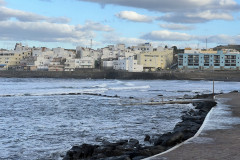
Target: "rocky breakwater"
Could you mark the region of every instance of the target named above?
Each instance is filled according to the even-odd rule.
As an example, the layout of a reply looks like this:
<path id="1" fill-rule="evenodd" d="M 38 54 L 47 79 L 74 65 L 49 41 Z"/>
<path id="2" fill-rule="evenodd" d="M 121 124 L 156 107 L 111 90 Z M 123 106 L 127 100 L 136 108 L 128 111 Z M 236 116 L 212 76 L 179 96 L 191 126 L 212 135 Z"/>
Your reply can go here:
<path id="1" fill-rule="evenodd" d="M 193 103 L 195 109 L 190 110 L 185 113 L 182 117 L 182 122 L 177 123 L 173 131 L 161 135 L 156 138 L 152 138 L 148 135 L 146 135 L 144 141 L 148 141 L 153 144 L 150 146 L 146 146 L 142 144 L 139 144 L 139 141 L 135 139 L 125 140 L 120 140 L 114 143 L 111 143 L 107 141 L 103 141 L 101 145 L 83 144 L 79 146 L 74 146 L 68 151 L 63 160 L 78 160 L 83 159 L 92 160 L 96 159 L 103 160 L 138 160 L 149 157 L 167 150 L 180 143 L 194 136 L 201 126 L 206 116 L 213 106 L 214 107 L 216 104 L 216 102 L 211 100 L 204 100 L 198 101 Z"/>

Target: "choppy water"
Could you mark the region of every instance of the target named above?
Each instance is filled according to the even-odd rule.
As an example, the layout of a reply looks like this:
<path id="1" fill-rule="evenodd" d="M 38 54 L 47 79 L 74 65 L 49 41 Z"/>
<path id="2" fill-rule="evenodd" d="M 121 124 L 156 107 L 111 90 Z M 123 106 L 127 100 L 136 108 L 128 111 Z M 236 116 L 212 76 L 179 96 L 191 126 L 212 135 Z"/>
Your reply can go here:
<path id="1" fill-rule="evenodd" d="M 164 99 L 174 99 L 177 97 L 183 97 L 184 94 L 193 95 L 197 93 L 211 93 L 212 89 L 212 82 L 208 81 L 175 81 L 153 80 L 149 81 L 139 80 L 126 80 L 122 81 L 116 80 L 88 80 L 66 79 L 30 79 L 8 78 L 0 78 L 0 159 L 26 160 L 41 159 L 57 159 L 73 145 L 85 143 L 98 143 L 103 139 L 111 141 L 122 139 L 136 138 L 142 142 L 145 134 L 155 135 L 170 131 L 174 128 L 175 124 L 179 121 L 183 111 L 187 110 L 193 106 L 189 105 L 156 105 L 152 106 L 140 105 L 132 105 L 132 104 L 141 102 L 160 101 L 163 99 L 157 95 L 163 94 Z M 215 92 L 228 92 L 234 90 L 240 90 L 240 82 L 215 82 Z M 95 94 L 100 95 L 88 95 L 88 93 Z M 73 93 L 78 93 L 78 95 L 73 95 Z M 110 97 L 115 95 L 119 97 Z"/>

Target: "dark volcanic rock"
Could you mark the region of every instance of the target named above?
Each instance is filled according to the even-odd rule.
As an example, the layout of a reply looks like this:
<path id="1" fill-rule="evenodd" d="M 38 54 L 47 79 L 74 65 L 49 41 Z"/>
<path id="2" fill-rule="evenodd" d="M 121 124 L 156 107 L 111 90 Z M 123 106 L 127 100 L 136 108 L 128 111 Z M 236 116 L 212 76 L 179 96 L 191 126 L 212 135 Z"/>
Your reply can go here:
<path id="1" fill-rule="evenodd" d="M 154 143 L 155 146 L 159 145 L 163 146 L 168 147 L 175 145 L 182 142 L 182 141 L 184 137 L 184 136 L 183 132 L 179 131 L 174 131 L 176 132 L 169 132 L 165 134 L 164 134 L 157 139 Z"/>
<path id="2" fill-rule="evenodd" d="M 129 141 L 129 145 L 135 146 L 139 144 L 139 141 L 135 139 L 130 139 Z"/>
<path id="3" fill-rule="evenodd" d="M 173 146 L 177 144 L 182 142 L 184 137 L 184 136 L 183 132 L 173 132 L 171 136 L 167 140 L 163 141 L 162 146 L 168 146 L 166 147 L 170 146 Z"/>
<path id="4" fill-rule="evenodd" d="M 112 157 L 100 159 L 101 160 L 131 160 L 129 156 L 127 155 L 124 155 L 120 156 Z"/>
<path id="5" fill-rule="evenodd" d="M 150 141 L 150 136 L 149 135 L 145 135 L 144 141 Z"/>
<path id="6" fill-rule="evenodd" d="M 191 110 L 185 115 L 182 116 L 182 121 L 176 124 L 175 128 L 174 128 L 173 132 L 169 132 L 164 134 L 160 136 L 154 141 L 154 145 L 159 145 L 167 147 L 171 147 L 177 144 L 182 142 L 182 141 L 186 140 L 195 135 L 201 126 L 207 114 L 211 109 L 212 107 L 216 105 L 216 102 L 212 101 L 200 101 L 202 102 L 197 102 L 193 104 L 195 106 L 196 112 L 195 110 Z"/>
<path id="7" fill-rule="evenodd" d="M 87 144 L 84 144 L 80 146 L 73 146 L 72 149 L 69 150 L 63 160 L 67 160 L 82 159 L 90 158 L 93 155 L 94 149 L 98 147 L 99 146 Z"/>
<path id="8" fill-rule="evenodd" d="M 203 99 L 212 98 L 213 96 L 213 94 L 203 94 L 201 95 L 197 94 L 197 95 L 192 98 L 195 99 Z"/>
<path id="9" fill-rule="evenodd" d="M 148 157 L 143 156 L 137 156 L 139 157 L 135 157 L 131 160 L 141 160 Z"/>

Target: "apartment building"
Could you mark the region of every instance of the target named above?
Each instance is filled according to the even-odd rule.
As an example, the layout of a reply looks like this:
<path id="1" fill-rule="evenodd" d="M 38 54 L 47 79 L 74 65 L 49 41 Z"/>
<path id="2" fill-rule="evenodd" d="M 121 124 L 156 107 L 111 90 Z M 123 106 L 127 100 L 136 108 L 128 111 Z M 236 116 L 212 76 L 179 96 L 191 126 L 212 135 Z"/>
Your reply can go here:
<path id="1" fill-rule="evenodd" d="M 64 71 L 64 64 L 66 60 L 65 58 L 59 57 L 57 58 L 53 58 L 48 66 L 48 71 Z"/>
<path id="2" fill-rule="evenodd" d="M 143 65 L 138 64 L 138 62 L 136 56 L 132 56 L 127 58 L 128 60 L 128 71 L 131 72 L 143 72 Z"/>
<path id="3" fill-rule="evenodd" d="M 66 59 L 65 66 L 64 67 L 64 71 L 75 71 L 75 59 Z"/>
<path id="4" fill-rule="evenodd" d="M 35 56 L 36 62 L 35 60 L 34 64 L 37 68 L 37 70 L 48 70 L 48 65 L 49 67 L 50 63 L 54 57 L 54 52 L 51 50 L 34 50 L 33 52 L 33 56 Z"/>
<path id="5" fill-rule="evenodd" d="M 152 52 L 154 49 L 152 45 L 150 44 L 152 43 L 144 43 L 140 44 L 136 46 L 132 46 L 132 50 L 134 51 L 138 51 L 139 53 L 142 52 Z"/>
<path id="6" fill-rule="evenodd" d="M 138 62 L 138 64 L 143 65 L 143 69 L 146 71 L 155 71 L 159 69 L 166 69 L 171 63 L 172 65 L 173 59 L 173 49 L 171 48 L 164 48 L 158 47 L 158 48 L 152 51 L 148 52 L 143 52 L 139 54 L 138 54 L 137 58 Z"/>
<path id="7" fill-rule="evenodd" d="M 113 63 L 113 69 L 115 70 L 119 70 L 131 72 L 142 72 L 143 70 L 143 65 L 139 65 L 137 59 L 137 57 L 136 56 L 132 56 L 127 58 L 121 57 L 119 57 L 118 60 L 114 60 Z"/>
<path id="8" fill-rule="evenodd" d="M 101 59 L 102 55 L 102 51 L 99 49 L 95 50 L 90 48 L 78 47 L 76 49 L 76 58 L 92 57 L 94 60 L 98 60 Z"/>
<path id="9" fill-rule="evenodd" d="M 95 68 L 95 60 L 91 57 L 86 57 L 79 59 L 75 59 L 75 68 Z"/>
<path id="10" fill-rule="evenodd" d="M 0 70 L 4 70 L 13 69 L 21 68 L 21 64 L 20 62 L 25 58 L 31 56 L 31 51 L 21 51 L 11 50 L 9 51 L 1 51 L 0 54 Z"/>
<path id="11" fill-rule="evenodd" d="M 210 53 L 192 53 L 178 54 L 178 68 L 181 69 L 191 69 L 210 70 L 230 70 L 228 69 L 235 70 L 239 70 L 240 68 L 240 53 L 238 52 L 229 52 L 217 51 L 217 53 L 216 54 Z"/>

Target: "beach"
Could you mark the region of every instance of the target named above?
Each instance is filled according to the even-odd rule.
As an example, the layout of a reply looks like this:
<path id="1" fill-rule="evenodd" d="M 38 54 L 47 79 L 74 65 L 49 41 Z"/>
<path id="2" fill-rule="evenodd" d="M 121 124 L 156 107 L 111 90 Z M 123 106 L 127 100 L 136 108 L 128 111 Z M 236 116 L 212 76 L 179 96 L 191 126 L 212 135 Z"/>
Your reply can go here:
<path id="1" fill-rule="evenodd" d="M 220 95 L 216 96 L 216 101 L 218 102 L 222 101 L 209 113 L 210 115 L 206 118 L 205 122 L 201 128 L 202 131 L 199 135 L 184 143 L 175 149 L 166 153 L 163 153 L 146 159 L 149 160 L 192 160 L 190 159 L 199 160 L 239 160 L 240 154 L 239 150 L 240 146 L 240 102 L 239 104 L 240 93 L 232 93 Z M 215 113 L 218 112 L 218 114 Z"/>

